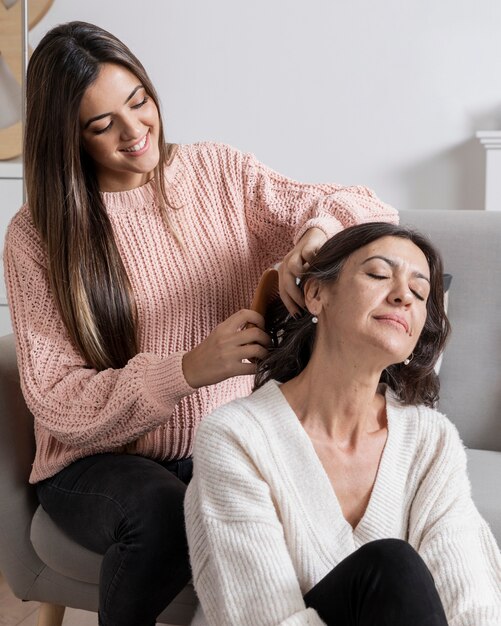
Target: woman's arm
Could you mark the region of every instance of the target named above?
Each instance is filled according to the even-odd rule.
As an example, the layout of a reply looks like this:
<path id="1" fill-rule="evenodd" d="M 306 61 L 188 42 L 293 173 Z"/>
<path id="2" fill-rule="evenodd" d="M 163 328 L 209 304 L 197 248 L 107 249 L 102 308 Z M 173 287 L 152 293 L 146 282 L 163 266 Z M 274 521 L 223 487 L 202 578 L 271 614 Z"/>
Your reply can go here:
<path id="1" fill-rule="evenodd" d="M 435 455 L 413 501 L 410 519 L 410 542 L 418 550 L 433 574 L 450 626 L 493 626 L 501 624 L 501 555 L 493 535 L 473 504 L 466 466 L 466 455 L 456 430 L 448 421 L 441 438 L 437 443 Z"/>
<path id="2" fill-rule="evenodd" d="M 237 419 L 241 408 L 232 402 L 204 420 L 197 434 L 194 453 L 194 475 L 185 499 L 185 514 L 195 588 L 209 626 L 320 626 L 324 623 L 313 609 L 306 608 L 284 536 L 284 531 L 273 504 L 269 487 L 260 476 L 248 452 L 244 451 L 229 429 L 221 427 L 219 418 Z"/>
<path id="3" fill-rule="evenodd" d="M 291 313 L 295 314 L 305 305 L 295 280 L 304 270 L 305 263 L 309 263 L 326 240 L 344 228 L 362 223 L 381 221 L 398 223 L 398 213 L 390 206 L 380 201 L 372 191 L 362 186 L 343 186 L 335 184 L 310 184 L 297 182 L 272 170 L 256 160 L 254 155 L 244 155 L 246 220 L 251 231 L 259 240 L 264 251 L 275 250 L 278 260 L 283 258 L 279 272 L 280 292 L 282 299 Z"/>
<path id="4" fill-rule="evenodd" d="M 319 228 L 329 238 L 346 227 L 367 222 L 383 221 L 397 223 L 399 217 L 397 211 L 377 198 L 374 192 L 363 186 L 344 186 L 336 184 L 312 184 L 297 182 L 276 172 L 257 161 L 253 155 L 244 155 L 244 185 L 246 218 L 250 229 L 260 240 L 265 250 L 279 246 L 279 257 L 284 256 L 289 250 L 292 243 L 296 244 L 308 229 Z"/>
<path id="5" fill-rule="evenodd" d="M 13 325 L 16 337 L 18 359 L 22 388 L 26 401 L 38 424 L 49 431 L 56 439 L 74 446 L 95 446 L 97 451 L 123 445 L 138 438 L 158 425 L 167 421 L 178 401 L 194 390 L 187 384 L 182 371 L 182 353 L 177 353 L 161 358 L 153 354 L 137 354 L 123 369 L 109 369 L 99 372 L 89 368 L 68 336 L 51 293 L 41 251 L 34 232 L 25 223 L 20 226 L 16 219 L 8 230 L 4 255 L 6 281 Z"/>

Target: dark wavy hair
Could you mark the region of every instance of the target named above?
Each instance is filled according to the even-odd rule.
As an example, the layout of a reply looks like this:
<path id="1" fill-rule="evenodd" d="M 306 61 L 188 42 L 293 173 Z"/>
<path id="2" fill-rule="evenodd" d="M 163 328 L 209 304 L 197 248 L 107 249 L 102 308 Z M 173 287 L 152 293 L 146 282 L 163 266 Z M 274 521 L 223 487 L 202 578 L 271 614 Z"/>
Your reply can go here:
<path id="1" fill-rule="evenodd" d="M 444 347 L 450 331 L 450 325 L 444 308 L 443 263 L 439 253 L 425 236 L 409 228 L 380 222 L 359 225 L 347 228 L 328 240 L 319 251 L 310 267 L 302 277 L 301 286 L 312 278 L 322 283 L 335 283 L 348 257 L 359 249 L 383 237 L 390 236 L 410 240 L 425 254 L 430 270 L 430 292 L 427 302 L 427 316 L 424 327 L 414 350 L 413 360 L 406 366 L 401 363 L 392 364 L 382 372 L 380 382 L 386 383 L 403 403 L 435 406 L 438 400 L 439 382 L 434 367 Z M 284 383 L 302 372 L 310 360 L 316 335 L 316 325 L 311 323 L 311 315 L 306 311 L 298 318 L 291 317 L 281 300 L 277 300 L 270 305 L 265 317 L 266 328 L 272 337 L 273 345 L 268 356 L 258 363 L 254 389 L 259 388 L 271 378 Z"/>

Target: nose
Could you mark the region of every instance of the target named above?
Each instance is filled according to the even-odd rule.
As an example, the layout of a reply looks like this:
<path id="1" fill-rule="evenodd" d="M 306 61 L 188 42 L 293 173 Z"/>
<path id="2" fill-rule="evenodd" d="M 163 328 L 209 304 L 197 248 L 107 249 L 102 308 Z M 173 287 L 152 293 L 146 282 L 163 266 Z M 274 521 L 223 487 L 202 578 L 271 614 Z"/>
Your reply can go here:
<path id="1" fill-rule="evenodd" d="M 412 303 L 413 299 L 413 295 L 407 284 L 404 283 L 400 284 L 400 283 L 394 287 L 388 296 L 388 299 L 390 303 L 396 306 L 408 306 Z"/>
<path id="2" fill-rule="evenodd" d="M 122 116 L 121 125 L 121 139 L 125 141 L 130 141 L 135 139 L 139 139 L 143 130 L 143 126 L 139 119 L 131 112 Z"/>

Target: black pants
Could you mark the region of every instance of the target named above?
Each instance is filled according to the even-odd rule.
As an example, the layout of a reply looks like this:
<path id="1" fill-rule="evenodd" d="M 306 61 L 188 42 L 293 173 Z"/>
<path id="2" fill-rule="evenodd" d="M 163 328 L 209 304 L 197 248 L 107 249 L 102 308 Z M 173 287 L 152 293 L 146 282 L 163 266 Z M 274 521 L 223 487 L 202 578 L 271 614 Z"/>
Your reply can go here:
<path id="1" fill-rule="evenodd" d="M 183 501 L 187 483 L 191 477 L 192 469 L 191 459 L 175 462 L 160 463 L 139 456 L 108 454 L 101 454 L 79 460 L 52 477 L 38 484 L 37 489 L 40 502 L 54 522 L 71 538 L 88 549 L 104 555 L 99 582 L 99 622 L 101 626 L 153 626 L 155 619 L 191 579 L 183 514 Z"/>
<path id="2" fill-rule="evenodd" d="M 342 561 L 326 576 L 305 595 L 306 605 L 315 609 L 328 626 L 448 626 L 444 611 L 431 574 L 421 557 L 408 543 L 395 539 L 383 539 L 366 544 Z"/>

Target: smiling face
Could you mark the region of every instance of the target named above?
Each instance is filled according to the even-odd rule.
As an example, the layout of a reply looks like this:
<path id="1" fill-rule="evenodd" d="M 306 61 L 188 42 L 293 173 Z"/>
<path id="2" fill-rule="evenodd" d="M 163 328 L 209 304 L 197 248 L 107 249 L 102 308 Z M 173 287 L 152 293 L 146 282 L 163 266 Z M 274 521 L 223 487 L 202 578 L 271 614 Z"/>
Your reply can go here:
<path id="1" fill-rule="evenodd" d="M 136 76 L 122 66 L 114 64 L 103 64 L 97 79 L 85 92 L 80 107 L 80 123 L 82 142 L 85 150 L 94 161 L 99 185 L 101 191 L 120 191 L 134 188 L 144 184 L 151 178 L 159 160 L 159 116 L 157 107 Z"/>
<path id="2" fill-rule="evenodd" d="M 373 364 L 382 369 L 394 363 L 401 362 L 411 354 L 419 338 L 427 317 L 426 303 L 430 289 L 430 270 L 424 253 L 410 240 L 397 237 L 385 236 L 357 250 L 346 261 L 335 284 L 313 282 L 305 288 L 306 303 L 310 312 L 318 317 L 318 346 L 324 345 L 329 353 L 349 354 L 359 361 Z"/>

